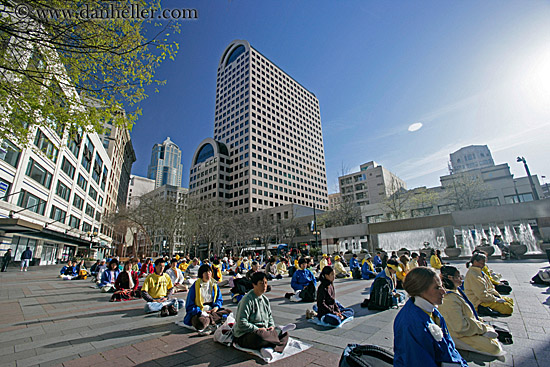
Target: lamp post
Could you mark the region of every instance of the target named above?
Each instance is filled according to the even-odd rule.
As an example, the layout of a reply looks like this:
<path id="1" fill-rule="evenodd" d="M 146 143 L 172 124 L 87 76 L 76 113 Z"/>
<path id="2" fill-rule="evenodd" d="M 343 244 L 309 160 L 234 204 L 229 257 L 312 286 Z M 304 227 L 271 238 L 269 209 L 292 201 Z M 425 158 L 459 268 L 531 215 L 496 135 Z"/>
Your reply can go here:
<path id="1" fill-rule="evenodd" d="M 513 182 L 514 184 L 514 188 L 516 196 L 518 203 L 522 202 L 521 201 L 517 188 L 516 182 L 518 181 L 514 179 Z"/>
<path id="2" fill-rule="evenodd" d="M 526 171 L 531 187 L 532 192 L 534 200 L 540 200 L 540 199 L 536 190 L 536 188 L 533 180 L 529 170 L 528 166 L 524 157 L 519 157 L 518 155 L 517 159 L 517 163 L 522 162 Z"/>
<path id="3" fill-rule="evenodd" d="M 318 248 L 318 236 L 320 233 L 317 229 L 316 213 L 315 202 L 313 206 L 314 214 L 314 218 L 313 233 L 315 237 L 315 248 Z"/>

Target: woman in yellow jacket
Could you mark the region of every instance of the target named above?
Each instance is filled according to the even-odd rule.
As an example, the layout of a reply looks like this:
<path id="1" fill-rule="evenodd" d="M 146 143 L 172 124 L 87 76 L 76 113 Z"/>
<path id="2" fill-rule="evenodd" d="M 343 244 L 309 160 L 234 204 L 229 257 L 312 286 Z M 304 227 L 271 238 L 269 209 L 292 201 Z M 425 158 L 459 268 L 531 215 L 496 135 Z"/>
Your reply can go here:
<path id="1" fill-rule="evenodd" d="M 432 249 L 430 260 L 430 264 L 432 268 L 439 270 L 443 265 L 440 259 L 439 254 L 440 256 L 440 252 L 441 251 L 437 250 L 437 253 L 433 250 Z"/>
<path id="2" fill-rule="evenodd" d="M 486 256 L 481 253 L 474 253 L 469 263 L 470 265 L 464 281 L 464 292 L 479 312 L 479 306 L 482 306 L 505 315 L 510 315 L 513 313 L 514 305 L 513 299 L 509 297 L 502 297 L 486 274 L 482 272 L 482 268 L 485 266 L 486 260 Z"/>
<path id="3" fill-rule="evenodd" d="M 493 356 L 502 356 L 504 353 L 501 345 L 497 338 L 499 336 L 490 325 L 486 324 L 479 318 L 473 305 L 466 296 L 460 289 L 462 282 L 462 277 L 457 268 L 450 266 L 443 266 L 441 270 L 441 275 L 443 286 L 447 289 L 447 293 L 438 309 L 443 316 L 457 349 L 472 351 L 482 354 Z"/>

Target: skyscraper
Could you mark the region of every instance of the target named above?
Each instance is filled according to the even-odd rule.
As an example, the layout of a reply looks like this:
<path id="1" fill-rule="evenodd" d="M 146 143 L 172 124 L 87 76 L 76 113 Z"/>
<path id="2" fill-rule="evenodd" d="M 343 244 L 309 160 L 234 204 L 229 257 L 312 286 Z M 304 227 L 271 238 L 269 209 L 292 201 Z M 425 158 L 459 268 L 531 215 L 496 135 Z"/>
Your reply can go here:
<path id="1" fill-rule="evenodd" d="M 169 185 L 181 187 L 182 174 L 183 166 L 181 162 L 181 151 L 177 145 L 170 140 L 170 136 L 161 144 L 155 144 L 152 150 L 151 161 L 148 169 L 147 178 L 155 180 L 155 188 L 165 185 Z"/>
<path id="2" fill-rule="evenodd" d="M 245 213 L 292 203 L 323 209 L 328 207 L 325 163 L 319 103 L 315 95 L 302 86 L 272 62 L 243 40 L 235 40 L 224 50 L 217 71 L 216 105 L 213 138 L 205 139 L 199 146 L 193 159 L 190 175 L 190 196 L 203 200 L 210 198 L 223 201 L 237 213 Z"/>

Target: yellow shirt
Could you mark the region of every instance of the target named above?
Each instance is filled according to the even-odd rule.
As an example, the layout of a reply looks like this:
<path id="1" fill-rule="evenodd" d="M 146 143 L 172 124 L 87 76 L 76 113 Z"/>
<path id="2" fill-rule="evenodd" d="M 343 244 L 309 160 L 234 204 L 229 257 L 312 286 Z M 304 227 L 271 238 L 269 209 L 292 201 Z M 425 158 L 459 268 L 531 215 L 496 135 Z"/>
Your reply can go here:
<path id="1" fill-rule="evenodd" d="M 319 264 L 319 265 L 321 272 L 323 268 L 328 265 L 328 260 L 327 262 L 326 258 L 325 258 L 321 259 L 321 260 Z"/>
<path id="2" fill-rule="evenodd" d="M 147 275 L 141 290 L 147 292 L 151 297 L 155 299 L 165 297 L 167 294 L 169 289 L 174 288 L 170 276 L 164 273 L 160 276 L 155 273 Z"/>
<path id="3" fill-rule="evenodd" d="M 410 270 L 414 269 L 414 268 L 418 267 L 418 263 L 417 259 L 413 258 L 413 260 L 412 258 L 408 264 Z"/>
<path id="4" fill-rule="evenodd" d="M 287 268 L 285 264 L 286 263 L 280 262 L 277 265 L 277 274 L 284 275 L 288 273 Z"/>
<path id="5" fill-rule="evenodd" d="M 432 255 L 430 259 L 430 265 L 435 269 L 440 269 L 442 268 L 442 264 L 438 256 L 436 255 Z"/>

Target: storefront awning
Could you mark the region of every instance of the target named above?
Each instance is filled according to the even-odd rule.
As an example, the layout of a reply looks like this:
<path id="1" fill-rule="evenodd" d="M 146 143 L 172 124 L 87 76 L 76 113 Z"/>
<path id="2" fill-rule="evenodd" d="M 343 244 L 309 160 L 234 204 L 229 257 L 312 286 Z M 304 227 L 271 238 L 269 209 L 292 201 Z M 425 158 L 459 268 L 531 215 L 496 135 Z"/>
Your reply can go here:
<path id="1" fill-rule="evenodd" d="M 52 230 L 48 228 L 44 228 L 42 225 L 34 223 L 18 218 L 0 218 L 0 231 L 10 234 L 27 237 L 35 239 L 61 243 L 70 245 L 79 246 L 90 247 L 90 241 L 65 233 Z"/>

